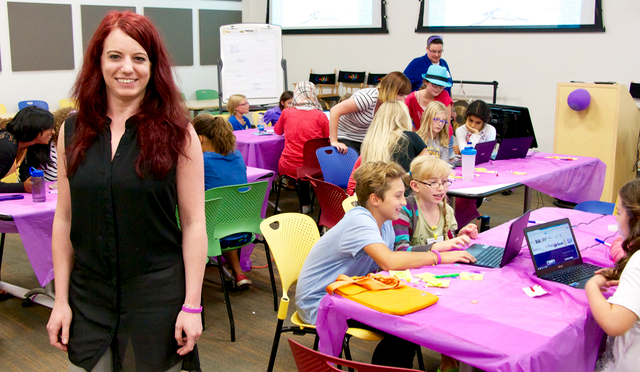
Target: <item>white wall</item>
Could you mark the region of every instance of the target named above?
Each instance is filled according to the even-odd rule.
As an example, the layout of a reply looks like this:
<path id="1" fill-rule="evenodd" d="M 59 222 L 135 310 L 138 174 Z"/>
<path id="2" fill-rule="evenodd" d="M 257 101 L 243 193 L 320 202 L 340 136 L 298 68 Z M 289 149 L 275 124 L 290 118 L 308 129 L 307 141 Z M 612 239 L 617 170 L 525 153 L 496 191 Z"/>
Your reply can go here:
<path id="1" fill-rule="evenodd" d="M 630 81 L 640 81 L 640 51 L 638 40 L 640 36 L 640 0 L 603 1 L 605 33 L 444 33 L 444 57 L 450 66 L 454 80 L 499 81 L 497 103 L 529 107 L 541 151 L 552 151 L 555 114 L 556 84 L 560 82 L 577 81 L 589 82 L 600 81 L 614 81 L 628 86 Z M 386 5 L 389 35 L 283 35 L 283 54 L 287 61 L 289 83 L 307 80 L 310 68 L 324 73 L 336 69 L 379 72 L 402 71 L 412 59 L 425 53 L 427 34 L 416 34 L 419 1 L 391 0 Z M 266 0 L 244 0 L 250 4 L 244 18 L 246 22 L 265 22 Z M 491 100 L 491 87 L 465 86 L 464 90 L 469 97 Z M 454 98 L 464 98 L 457 84 L 452 91 Z"/>
<path id="2" fill-rule="evenodd" d="M 2 70 L 0 74 L 0 102 L 6 106 L 8 112 L 18 112 L 18 102 L 25 100 L 45 100 L 49 105 L 51 110 L 59 109 L 59 100 L 68 97 L 78 71 L 81 66 L 83 57 L 80 10 L 80 5 L 136 6 L 137 13 L 143 14 L 143 7 L 193 8 L 193 20 L 194 66 L 177 67 L 178 84 L 188 99 L 195 100 L 195 90 L 200 89 L 217 89 L 217 66 L 200 66 L 198 9 L 211 9 L 242 10 L 247 6 L 247 2 L 225 1 L 188 0 L 71 0 L 51 1 L 60 4 L 71 4 L 73 29 L 75 70 L 58 71 L 12 72 L 7 7 L 7 1 L 1 0 L 0 5 L 0 41 L 2 64 Z M 47 3 L 47 0 L 15 0 L 22 2 Z"/>

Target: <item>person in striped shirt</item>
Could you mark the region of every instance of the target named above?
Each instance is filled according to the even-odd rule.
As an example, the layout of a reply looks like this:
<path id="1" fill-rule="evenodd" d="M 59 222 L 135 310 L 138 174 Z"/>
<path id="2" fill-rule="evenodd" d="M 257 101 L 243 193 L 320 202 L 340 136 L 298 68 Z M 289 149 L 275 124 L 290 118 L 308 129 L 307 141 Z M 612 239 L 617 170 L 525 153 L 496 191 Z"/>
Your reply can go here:
<path id="1" fill-rule="evenodd" d="M 330 112 L 330 143 L 342 154 L 347 153 L 347 147 L 353 147 L 359 154 L 362 142 L 378 108 L 386 101 L 404 101 L 405 96 L 411 92 L 411 82 L 402 72 L 396 71 L 390 73 L 383 78 L 377 88 L 368 88 L 359 90 L 350 98 L 334 106 Z"/>

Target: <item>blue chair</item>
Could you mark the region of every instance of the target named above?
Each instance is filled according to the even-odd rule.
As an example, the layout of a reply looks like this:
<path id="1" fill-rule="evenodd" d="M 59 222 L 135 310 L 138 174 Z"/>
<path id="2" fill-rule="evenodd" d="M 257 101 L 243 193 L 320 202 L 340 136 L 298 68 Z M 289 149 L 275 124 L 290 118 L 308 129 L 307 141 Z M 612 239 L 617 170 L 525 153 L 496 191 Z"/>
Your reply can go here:
<path id="1" fill-rule="evenodd" d="M 349 147 L 346 154 L 340 154 L 335 147 L 331 146 L 316 149 L 316 155 L 324 177 L 324 181 L 338 186 L 342 188 L 346 188 L 355 163 L 358 157 L 357 151 Z"/>
<path id="2" fill-rule="evenodd" d="M 35 106 L 41 108 L 45 110 L 49 110 L 49 106 L 48 105 L 45 101 L 34 100 L 32 101 L 20 101 L 18 104 L 19 110 L 21 110 L 26 107 L 31 106 Z"/>
<path id="3" fill-rule="evenodd" d="M 614 211 L 615 203 L 604 202 L 598 201 L 586 201 L 578 204 L 573 208 L 576 210 L 606 215 L 612 215 Z"/>

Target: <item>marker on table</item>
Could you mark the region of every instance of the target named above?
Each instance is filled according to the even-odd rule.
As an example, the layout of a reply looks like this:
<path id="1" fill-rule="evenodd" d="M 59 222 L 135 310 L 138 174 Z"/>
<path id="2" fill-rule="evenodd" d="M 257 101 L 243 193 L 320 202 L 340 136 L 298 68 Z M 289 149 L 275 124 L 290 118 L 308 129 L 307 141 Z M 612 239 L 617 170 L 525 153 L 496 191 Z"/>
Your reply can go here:
<path id="1" fill-rule="evenodd" d="M 599 243 L 603 244 L 609 247 L 611 247 L 611 244 L 600 239 L 596 238 L 595 240 Z"/>
<path id="2" fill-rule="evenodd" d="M 460 274 L 459 273 L 456 273 L 452 274 L 445 274 L 433 276 L 438 279 L 443 278 L 447 278 L 460 276 Z"/>
<path id="3" fill-rule="evenodd" d="M 541 223 L 539 221 L 529 220 L 528 223 L 535 224 Z"/>

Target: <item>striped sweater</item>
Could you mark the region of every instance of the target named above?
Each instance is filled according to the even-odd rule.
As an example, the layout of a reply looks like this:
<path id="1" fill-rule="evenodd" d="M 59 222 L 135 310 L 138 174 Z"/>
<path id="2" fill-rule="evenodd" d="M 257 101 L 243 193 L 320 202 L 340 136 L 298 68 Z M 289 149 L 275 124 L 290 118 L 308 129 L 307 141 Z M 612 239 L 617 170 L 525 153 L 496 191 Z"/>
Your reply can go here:
<path id="1" fill-rule="evenodd" d="M 414 246 L 411 245 L 411 241 L 415 230 L 419 222 L 419 213 L 417 201 L 414 195 L 406 197 L 406 204 L 403 208 L 398 219 L 393 222 L 393 226 L 396 237 L 395 236 L 394 251 L 430 251 L 433 244 Z M 446 235 L 448 239 L 452 239 L 457 228 L 457 223 L 454 216 L 451 221 L 448 222 L 449 230 Z M 453 209 L 446 203 L 447 214 L 453 217 Z"/>
<path id="2" fill-rule="evenodd" d="M 366 88 L 358 91 L 351 97 L 354 101 L 359 111 L 353 112 L 340 116 L 337 134 L 338 139 L 345 139 L 357 142 L 362 142 L 371 123 L 375 114 L 375 110 L 378 99 L 378 88 Z"/>

